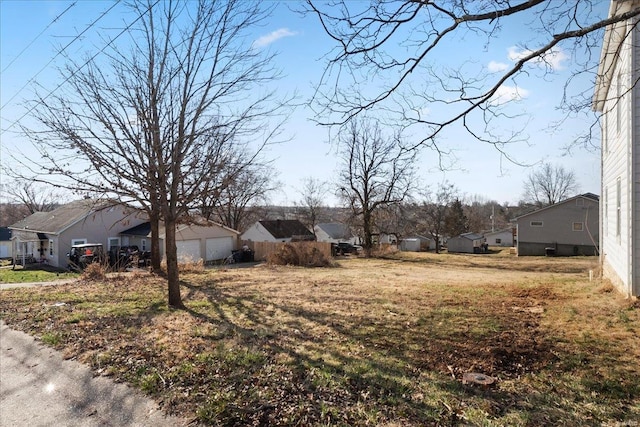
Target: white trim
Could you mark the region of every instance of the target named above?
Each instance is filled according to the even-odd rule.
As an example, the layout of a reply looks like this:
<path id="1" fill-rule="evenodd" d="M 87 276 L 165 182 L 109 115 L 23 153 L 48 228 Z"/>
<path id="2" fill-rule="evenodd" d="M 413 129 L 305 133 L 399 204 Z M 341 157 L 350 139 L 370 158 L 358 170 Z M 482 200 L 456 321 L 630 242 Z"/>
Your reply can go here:
<path id="1" fill-rule="evenodd" d="M 72 238 L 71 241 L 71 246 L 82 244 L 86 244 L 87 243 L 87 239 L 85 238 Z"/>

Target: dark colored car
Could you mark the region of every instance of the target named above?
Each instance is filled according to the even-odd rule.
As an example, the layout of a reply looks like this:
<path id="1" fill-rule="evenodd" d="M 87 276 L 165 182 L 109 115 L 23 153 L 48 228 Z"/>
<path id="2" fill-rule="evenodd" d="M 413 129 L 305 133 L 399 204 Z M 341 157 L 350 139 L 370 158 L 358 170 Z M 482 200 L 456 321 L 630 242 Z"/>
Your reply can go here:
<path id="1" fill-rule="evenodd" d="M 338 242 L 340 243 L 333 244 L 332 247 L 334 255 L 356 254 L 362 249 L 360 246 L 354 245 L 348 242 Z"/>
<path id="2" fill-rule="evenodd" d="M 69 260 L 68 267 L 71 270 L 81 271 L 88 265 L 95 262 L 106 262 L 107 258 L 103 249 L 103 245 L 99 243 L 87 243 L 72 246 L 68 256 Z"/>

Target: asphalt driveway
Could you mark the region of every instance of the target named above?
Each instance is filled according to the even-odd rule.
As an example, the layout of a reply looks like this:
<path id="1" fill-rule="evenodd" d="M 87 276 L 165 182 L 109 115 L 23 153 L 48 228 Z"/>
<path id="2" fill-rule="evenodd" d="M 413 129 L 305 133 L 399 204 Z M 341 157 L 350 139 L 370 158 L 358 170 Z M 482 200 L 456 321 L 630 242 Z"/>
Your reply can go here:
<path id="1" fill-rule="evenodd" d="M 186 420 L 175 417 L 166 417 L 159 409 L 157 404 L 125 384 L 118 384 L 105 377 L 95 377 L 88 367 L 72 360 L 65 360 L 60 353 L 39 343 L 33 337 L 10 328 L 0 319 L 0 426 L 80 426 L 85 427 L 104 426 L 185 426 L 189 424 Z"/>

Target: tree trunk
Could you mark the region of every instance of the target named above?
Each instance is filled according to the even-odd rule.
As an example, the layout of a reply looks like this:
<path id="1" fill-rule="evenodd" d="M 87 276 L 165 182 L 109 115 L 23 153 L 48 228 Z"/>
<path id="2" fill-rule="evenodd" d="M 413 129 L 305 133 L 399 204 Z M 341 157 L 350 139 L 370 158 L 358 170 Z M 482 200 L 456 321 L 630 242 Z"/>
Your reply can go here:
<path id="1" fill-rule="evenodd" d="M 181 299 L 177 254 L 176 235 L 176 222 L 174 217 L 170 215 L 165 215 L 165 252 L 167 267 L 168 293 L 168 305 L 172 308 L 184 309 L 185 307 Z"/>
<path id="2" fill-rule="evenodd" d="M 151 237 L 151 265 L 153 273 L 161 273 L 161 253 L 160 249 L 159 228 L 159 213 L 154 212 L 150 215 Z"/>

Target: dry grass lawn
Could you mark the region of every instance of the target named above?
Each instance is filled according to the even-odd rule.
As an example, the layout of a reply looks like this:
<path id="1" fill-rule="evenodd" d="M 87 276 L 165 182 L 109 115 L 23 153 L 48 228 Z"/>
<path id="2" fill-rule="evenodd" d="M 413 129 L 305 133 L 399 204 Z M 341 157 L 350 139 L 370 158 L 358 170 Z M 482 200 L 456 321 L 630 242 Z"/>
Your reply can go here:
<path id="1" fill-rule="evenodd" d="M 70 285 L 2 291 L 0 315 L 13 328 L 24 330 L 94 368 L 96 372 L 130 382 L 158 400 L 168 412 L 179 413 L 205 425 L 342 425 L 346 426 L 503 425 L 626 425 L 640 420 L 640 377 L 639 304 L 624 299 L 600 280 L 589 281 L 588 271 L 598 267 L 595 258 L 518 258 L 503 252 L 485 255 L 398 253 L 383 259 L 347 258 L 333 268 L 260 267 L 210 270 L 184 275 L 183 297 L 188 311 L 167 310 L 164 279 L 143 274 L 116 277 L 100 282 L 80 282 Z M 497 379 L 491 387 L 462 383 L 462 375 L 469 372 L 481 373 Z"/>

